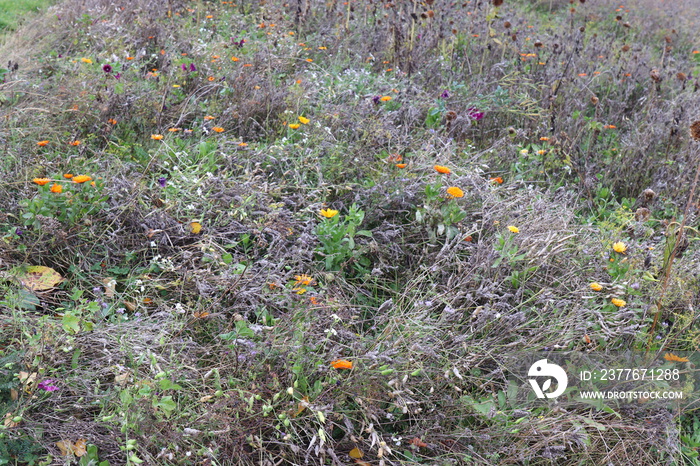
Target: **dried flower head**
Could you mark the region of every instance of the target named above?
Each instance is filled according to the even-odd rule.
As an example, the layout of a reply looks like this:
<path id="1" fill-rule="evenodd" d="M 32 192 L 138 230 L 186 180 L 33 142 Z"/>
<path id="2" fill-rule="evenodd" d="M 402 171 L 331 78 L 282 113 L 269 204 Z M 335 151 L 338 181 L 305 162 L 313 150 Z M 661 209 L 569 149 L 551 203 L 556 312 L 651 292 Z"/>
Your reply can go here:
<path id="1" fill-rule="evenodd" d="M 511 24 L 509 21 L 505 21 L 503 25 L 505 29 L 510 29 L 512 25 Z"/>
<path id="2" fill-rule="evenodd" d="M 651 213 L 649 209 L 645 207 L 639 207 L 635 213 L 635 220 L 639 222 L 646 222 L 650 217 Z"/>
<path id="3" fill-rule="evenodd" d="M 656 197 L 656 194 L 652 189 L 648 188 L 643 191 L 643 201 L 645 205 L 650 202 Z"/>
<path id="4" fill-rule="evenodd" d="M 652 69 L 650 73 L 650 76 L 652 80 L 656 83 L 660 83 L 662 80 L 662 79 L 658 70 L 656 69 Z"/>
<path id="5" fill-rule="evenodd" d="M 691 137 L 695 140 L 700 141 L 700 120 L 696 120 L 698 121 L 693 122 L 690 127 L 690 131 Z"/>

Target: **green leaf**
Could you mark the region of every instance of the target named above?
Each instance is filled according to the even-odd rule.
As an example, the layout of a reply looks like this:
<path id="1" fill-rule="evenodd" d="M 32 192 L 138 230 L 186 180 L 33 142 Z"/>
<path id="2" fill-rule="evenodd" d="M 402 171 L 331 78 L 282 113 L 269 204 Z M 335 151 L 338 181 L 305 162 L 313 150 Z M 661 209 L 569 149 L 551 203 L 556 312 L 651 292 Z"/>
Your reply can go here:
<path id="1" fill-rule="evenodd" d="M 159 401 L 153 400 L 152 407 L 161 409 L 165 414 L 168 418 L 177 407 L 176 403 L 173 401 L 172 396 L 163 396 Z"/>
<path id="2" fill-rule="evenodd" d="M 67 333 L 73 333 L 75 334 L 80 332 L 80 321 L 79 317 L 70 312 L 66 312 L 63 317 L 62 321 L 62 325 L 64 329 Z"/>

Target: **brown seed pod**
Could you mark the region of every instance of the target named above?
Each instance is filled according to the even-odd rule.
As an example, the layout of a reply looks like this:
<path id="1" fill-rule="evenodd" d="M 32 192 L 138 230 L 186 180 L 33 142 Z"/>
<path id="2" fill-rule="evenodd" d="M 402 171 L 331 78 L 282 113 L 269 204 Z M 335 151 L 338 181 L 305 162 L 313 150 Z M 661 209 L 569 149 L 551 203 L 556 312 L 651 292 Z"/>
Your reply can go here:
<path id="1" fill-rule="evenodd" d="M 594 96 L 590 97 L 592 98 L 590 99 L 592 104 L 597 106 L 599 102 L 599 101 L 598 97 L 594 95 Z"/>
<path id="2" fill-rule="evenodd" d="M 627 28 L 631 28 L 631 26 L 629 22 L 625 22 L 624 24 L 623 22 L 623 27 Z"/>
<path id="3" fill-rule="evenodd" d="M 687 75 L 686 74 L 682 72 L 678 72 L 676 76 L 676 77 L 678 80 L 683 82 L 684 81 L 687 79 Z"/>
<path id="4" fill-rule="evenodd" d="M 622 45 L 624 46 L 620 49 L 624 52 L 627 52 L 632 48 L 628 45 Z"/>
<path id="5" fill-rule="evenodd" d="M 492 0 L 493 5 L 497 7 L 502 5 L 503 4 L 503 0 Z"/>
<path id="6" fill-rule="evenodd" d="M 700 141 L 700 120 L 696 120 L 698 121 L 693 122 L 690 127 L 690 133 L 692 138 L 697 141 Z"/>
<path id="7" fill-rule="evenodd" d="M 650 73 L 650 76 L 652 80 L 656 83 L 660 83 L 662 80 L 658 70 L 656 69 L 652 69 Z"/>
<path id="8" fill-rule="evenodd" d="M 539 41 L 535 41 L 533 45 L 537 48 L 539 48 L 543 47 L 543 43 L 542 42 L 538 40 Z"/>
<path id="9" fill-rule="evenodd" d="M 511 28 L 511 23 L 509 21 L 505 21 L 503 26 L 504 26 L 505 29 L 507 29 Z"/>
<path id="10" fill-rule="evenodd" d="M 447 111 L 445 115 L 447 121 L 451 121 L 457 118 L 457 113 L 454 111 Z"/>

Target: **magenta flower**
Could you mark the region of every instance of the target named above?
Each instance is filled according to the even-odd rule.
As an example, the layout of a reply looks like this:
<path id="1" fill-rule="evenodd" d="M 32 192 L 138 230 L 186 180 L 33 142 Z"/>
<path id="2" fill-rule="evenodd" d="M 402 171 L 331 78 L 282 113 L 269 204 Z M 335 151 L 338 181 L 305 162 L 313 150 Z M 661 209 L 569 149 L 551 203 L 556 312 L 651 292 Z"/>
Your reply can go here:
<path id="1" fill-rule="evenodd" d="M 467 109 L 467 114 L 469 118 L 475 121 L 478 121 L 484 118 L 484 112 L 482 112 L 477 109 L 472 107 L 472 108 Z"/>
<path id="2" fill-rule="evenodd" d="M 60 389 L 56 386 L 51 384 L 55 381 L 52 379 L 46 379 L 38 384 L 38 388 L 46 391 L 51 392 L 55 391 Z"/>
<path id="3" fill-rule="evenodd" d="M 191 63 L 189 68 L 191 73 L 192 72 L 198 71 L 197 70 L 197 69 L 193 63 Z"/>
<path id="4" fill-rule="evenodd" d="M 102 68 L 105 73 L 110 73 L 112 72 L 112 68 L 111 65 L 107 64 L 104 64 Z"/>

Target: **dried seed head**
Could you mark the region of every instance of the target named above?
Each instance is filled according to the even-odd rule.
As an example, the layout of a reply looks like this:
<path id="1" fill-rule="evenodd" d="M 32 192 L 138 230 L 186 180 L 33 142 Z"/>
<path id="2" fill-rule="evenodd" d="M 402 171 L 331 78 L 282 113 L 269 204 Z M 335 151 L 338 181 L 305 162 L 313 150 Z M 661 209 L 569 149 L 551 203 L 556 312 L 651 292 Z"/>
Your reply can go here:
<path id="1" fill-rule="evenodd" d="M 649 209 L 645 207 L 640 207 L 635 213 L 635 220 L 639 222 L 646 222 L 650 217 L 651 213 Z"/>
<path id="2" fill-rule="evenodd" d="M 624 24 L 623 22 L 623 27 L 627 28 L 631 28 L 631 26 L 629 22 L 625 22 Z"/>
<path id="3" fill-rule="evenodd" d="M 594 96 L 590 97 L 592 98 L 590 99 L 592 104 L 597 106 L 599 102 L 599 101 L 598 97 L 594 95 Z"/>
<path id="4" fill-rule="evenodd" d="M 692 138 L 697 141 L 700 141 L 700 120 L 698 120 L 691 124 L 690 129 L 690 133 Z"/>
<path id="5" fill-rule="evenodd" d="M 454 111 L 447 111 L 445 115 L 447 121 L 450 121 L 456 119 L 457 115 L 458 114 Z"/>
<path id="6" fill-rule="evenodd" d="M 537 48 L 539 48 L 543 47 L 543 43 L 542 42 L 538 40 L 539 41 L 535 41 L 533 45 Z"/>
<path id="7" fill-rule="evenodd" d="M 505 21 L 504 24 L 504 28 L 507 29 L 511 28 L 511 23 L 509 21 Z"/>
<path id="8" fill-rule="evenodd" d="M 502 5 L 503 4 L 503 0 L 492 0 L 493 5 L 497 7 Z"/>
<path id="9" fill-rule="evenodd" d="M 624 52 L 627 52 L 632 48 L 628 45 L 622 45 L 624 46 L 620 49 Z"/>
<path id="10" fill-rule="evenodd" d="M 652 80 L 656 83 L 660 83 L 662 80 L 658 70 L 656 69 L 652 69 L 650 73 L 650 76 Z"/>
<path id="11" fill-rule="evenodd" d="M 429 18 L 433 18 L 434 16 L 434 12 L 433 10 L 429 10 L 428 9 L 427 14 Z"/>
<path id="12" fill-rule="evenodd" d="M 672 42 L 672 40 L 670 36 L 665 36 L 665 40 L 667 44 L 671 44 Z"/>
<path id="13" fill-rule="evenodd" d="M 580 0 L 578 1 L 582 4 L 584 4 L 586 0 Z"/>
<path id="14" fill-rule="evenodd" d="M 682 72 L 678 72 L 676 76 L 676 78 L 680 81 L 684 81 L 687 79 L 687 75 L 686 74 Z"/>
<path id="15" fill-rule="evenodd" d="M 621 15 L 617 15 L 615 19 L 616 21 L 620 21 L 622 20 L 622 16 Z"/>
<path id="16" fill-rule="evenodd" d="M 652 189 L 648 188 L 643 191 L 643 201 L 644 205 L 648 204 L 650 202 L 656 197 L 656 194 Z"/>
<path id="17" fill-rule="evenodd" d="M 431 5 L 434 3 L 434 0 L 426 0 L 426 4 L 430 6 Z"/>
<path id="18" fill-rule="evenodd" d="M 517 36 L 516 34 L 512 34 L 511 37 L 512 41 L 516 41 L 517 40 Z"/>

